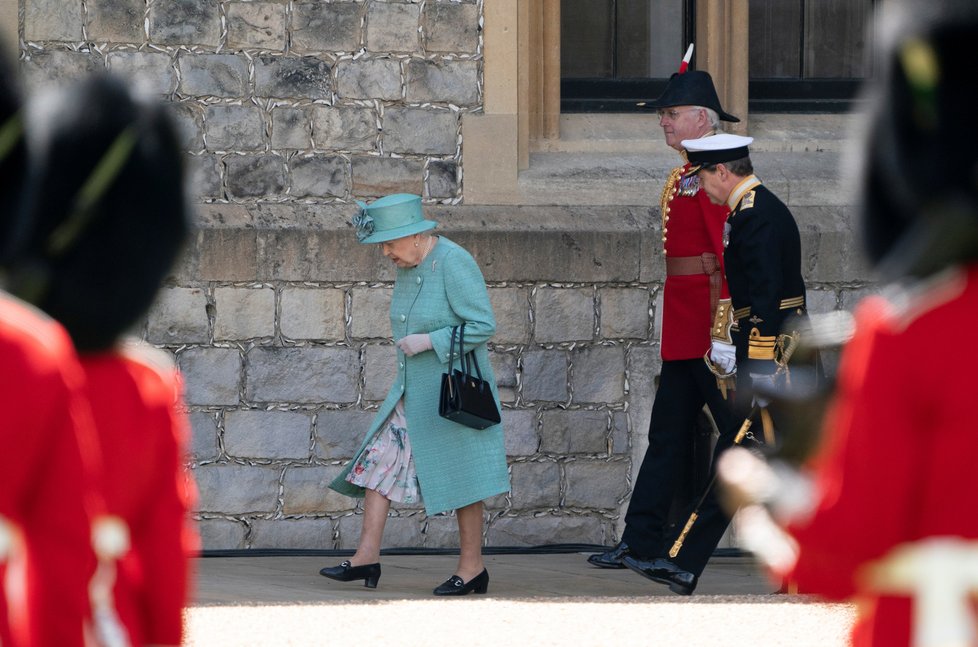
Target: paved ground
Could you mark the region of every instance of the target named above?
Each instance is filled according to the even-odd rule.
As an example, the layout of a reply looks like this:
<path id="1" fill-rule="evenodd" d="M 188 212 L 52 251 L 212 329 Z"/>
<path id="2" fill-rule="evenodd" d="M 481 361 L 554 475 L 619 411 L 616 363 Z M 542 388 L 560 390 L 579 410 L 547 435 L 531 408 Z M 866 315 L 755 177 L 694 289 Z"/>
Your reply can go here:
<path id="1" fill-rule="evenodd" d="M 537 646 L 634 645 L 757 646 L 828 647 L 844 644 L 854 615 L 852 606 L 822 604 L 804 597 L 776 595 L 748 558 L 715 558 L 705 573 L 694 597 L 681 597 L 626 570 L 612 571 L 591 568 L 580 554 L 487 556 L 490 579 L 489 595 L 451 599 L 433 598 L 430 590 L 453 572 L 455 556 L 385 556 L 379 588 L 368 590 L 360 582 L 338 583 L 318 576 L 318 568 L 340 562 L 341 558 L 303 557 L 204 558 L 198 561 L 197 603 L 188 611 L 188 645 L 250 646 L 343 645 L 427 646 L 447 642 L 478 646 L 527 644 Z"/>

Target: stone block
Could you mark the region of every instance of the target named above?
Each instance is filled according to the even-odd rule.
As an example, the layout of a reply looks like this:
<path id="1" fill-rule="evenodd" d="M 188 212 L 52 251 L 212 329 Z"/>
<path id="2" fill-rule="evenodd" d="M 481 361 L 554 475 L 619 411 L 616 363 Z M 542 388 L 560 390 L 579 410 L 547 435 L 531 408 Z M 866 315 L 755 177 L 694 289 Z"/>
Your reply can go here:
<path id="1" fill-rule="evenodd" d="M 459 537 L 457 521 L 453 516 L 445 515 L 428 516 L 423 527 L 424 545 L 427 548 L 453 548 L 457 549 L 459 546 Z"/>
<path id="2" fill-rule="evenodd" d="M 302 411 L 258 410 L 234 410 L 225 412 L 224 435 L 224 447 L 227 455 L 238 458 L 265 459 L 306 459 L 310 456 L 312 420 L 312 413 Z"/>
<path id="3" fill-rule="evenodd" d="M 538 452 L 540 445 L 540 435 L 535 411 L 531 410 L 509 409 L 504 408 L 501 412 L 506 454 L 511 457 L 522 456 L 531 456 Z"/>
<path id="4" fill-rule="evenodd" d="M 44 51 L 31 54 L 30 59 L 23 62 L 23 70 L 27 90 L 32 93 L 37 92 L 55 86 L 63 86 L 102 70 L 104 63 L 98 55 L 84 52 L 68 51 Z"/>
<path id="5" fill-rule="evenodd" d="M 452 2 L 428 2 L 425 6 L 422 18 L 424 33 L 424 45 L 427 52 L 474 53 L 478 51 L 479 39 L 479 13 L 477 5 Z"/>
<path id="6" fill-rule="evenodd" d="M 478 64 L 474 61 L 452 61 L 440 62 L 424 60 L 411 60 L 406 65 L 406 97 L 409 102 L 433 102 L 448 103 L 459 106 L 474 106 L 480 102 L 478 82 Z"/>
<path id="7" fill-rule="evenodd" d="M 608 449 L 608 435 L 609 415 L 607 411 L 573 410 L 549 410 L 542 413 L 541 451 L 550 454 L 560 455 L 584 453 L 591 454 L 606 453 Z"/>
<path id="8" fill-rule="evenodd" d="M 357 381 L 359 366 L 357 351 L 343 348 L 299 347 L 256 347 L 247 352 L 248 367 L 246 383 L 246 393 L 249 401 L 262 402 L 318 403 L 323 402 L 352 403 L 357 400 Z"/>
<path id="9" fill-rule="evenodd" d="M 594 291 L 589 288 L 541 288 L 536 292 L 534 309 L 535 319 L 535 340 L 540 343 L 547 343 L 591 340 L 594 335 Z"/>
<path id="10" fill-rule="evenodd" d="M 282 289 L 280 324 L 282 336 L 291 339 L 339 341 L 345 339 L 345 290 L 334 288 L 287 288 Z"/>
<path id="11" fill-rule="evenodd" d="M 602 337 L 608 339 L 647 339 L 650 335 L 650 313 L 651 307 L 649 290 L 641 288 L 603 288 L 598 291 L 600 306 L 600 329 Z"/>
<path id="12" fill-rule="evenodd" d="M 177 77 L 168 54 L 143 52 L 110 52 L 106 58 L 110 72 L 125 79 L 130 86 L 139 94 L 169 95 L 175 91 L 177 86 Z"/>
<path id="13" fill-rule="evenodd" d="M 350 162 L 341 155 L 332 155 L 312 154 L 293 156 L 290 161 L 292 180 L 290 194 L 294 197 L 300 198 L 313 197 L 343 197 L 347 195 L 350 189 Z"/>
<path id="14" fill-rule="evenodd" d="M 566 491 L 564 495 L 564 506 L 574 508 L 603 509 L 617 509 L 629 492 L 626 479 L 628 472 L 628 463 L 624 461 L 609 462 L 605 461 L 590 461 L 580 460 L 564 464 L 566 484 Z"/>
<path id="15" fill-rule="evenodd" d="M 831 312 L 838 309 L 838 298 L 834 289 L 810 289 L 806 291 L 806 305 L 809 313 L 818 314 Z"/>
<path id="16" fill-rule="evenodd" d="M 214 463 L 198 467 L 193 472 L 200 494 L 198 507 L 201 512 L 217 512 L 225 514 L 266 513 L 274 512 L 278 506 L 279 492 L 279 477 L 282 467 L 241 465 L 233 463 L 221 464 Z"/>
<path id="17" fill-rule="evenodd" d="M 87 33 L 90 39 L 97 42 L 130 43 L 141 43 L 145 40 L 144 31 L 144 23 L 146 4 L 143 0 L 89 0 L 86 4 L 88 15 Z M 68 5 L 72 3 L 62 3 Z"/>
<path id="18" fill-rule="evenodd" d="M 494 351 L 490 351 L 489 355 L 491 364 L 495 374 L 496 382 L 497 386 L 502 387 L 514 388 L 518 385 L 517 372 L 518 356 L 514 353 L 503 353 Z"/>
<path id="19" fill-rule="evenodd" d="M 317 459 L 334 460 L 343 460 L 350 459 L 355 455 L 368 431 L 375 416 L 376 411 L 344 410 L 322 410 L 318 413 L 315 426 L 314 443 L 314 454 Z"/>
<path id="20" fill-rule="evenodd" d="M 392 288 L 356 288 L 351 289 L 351 337 L 358 339 L 391 339 L 392 332 L 389 313 L 393 290 Z"/>
<path id="21" fill-rule="evenodd" d="M 427 169 L 426 196 L 433 199 L 449 199 L 458 197 L 459 190 L 458 165 L 455 161 L 439 160 L 430 160 Z"/>
<path id="22" fill-rule="evenodd" d="M 181 94 L 195 97 L 206 96 L 231 98 L 244 96 L 248 93 L 249 75 L 247 58 L 233 54 L 191 54 L 184 52 L 178 56 L 177 62 L 180 73 L 180 81 L 179 90 Z"/>
<path id="23" fill-rule="evenodd" d="M 288 178 L 288 172 L 285 158 L 275 154 L 266 154 L 262 155 L 237 155 L 228 157 L 225 161 L 227 172 L 227 188 L 229 196 L 239 199 L 256 198 L 266 198 L 280 196 L 286 193 Z"/>
<path id="24" fill-rule="evenodd" d="M 204 120 L 206 148 L 210 150 L 233 151 L 237 152 L 264 149 L 264 125 L 260 110 L 253 105 L 241 106 L 231 106 L 215 105 L 206 107 Z"/>
<path id="25" fill-rule="evenodd" d="M 180 352 L 177 357 L 178 366 L 184 377 L 186 385 L 185 398 L 187 404 L 209 406 L 238 404 L 242 378 L 242 360 L 238 350 L 233 348 L 189 348 Z"/>
<path id="26" fill-rule="evenodd" d="M 283 513 L 287 515 L 308 515 L 329 513 L 352 509 L 356 501 L 329 488 L 329 483 L 342 471 L 342 466 L 336 466 L 291 466 L 286 469 L 283 479 Z"/>
<path id="27" fill-rule="evenodd" d="M 272 337 L 275 333 L 275 291 L 270 288 L 219 287 L 214 290 L 215 300 L 215 313 L 214 334 L 215 340 L 225 340 L 248 339 L 262 337 Z"/>
<path id="28" fill-rule="evenodd" d="M 315 2 L 313 3 L 296 3 L 293 10 L 292 45 L 294 50 L 307 51 L 352 52 L 359 49 L 361 41 L 361 26 L 363 14 L 363 4 L 359 2 Z"/>
<path id="29" fill-rule="evenodd" d="M 381 280 L 391 280 L 395 277 L 393 264 L 379 253 L 375 245 L 358 245 L 351 225 L 347 224 L 351 214 L 351 206 L 342 204 L 342 226 L 312 229 L 304 227 L 267 229 L 258 232 L 260 279 L 268 281 L 278 280 L 303 282 L 314 281 L 363 281 L 367 276 Z"/>
<path id="30" fill-rule="evenodd" d="M 487 535 L 486 544 L 492 546 L 534 546 L 581 543 L 592 544 L 603 544 L 605 520 L 586 516 L 546 514 L 532 517 L 514 516 L 502 516 L 492 520 Z"/>
<path id="31" fill-rule="evenodd" d="M 182 150 L 188 153 L 197 153 L 203 150 L 204 146 L 203 139 L 203 113 L 199 106 L 193 101 L 173 101 L 165 104 L 168 112 L 176 124 L 178 142 Z"/>
<path id="32" fill-rule="evenodd" d="M 211 199 L 220 199 L 224 197 L 223 182 L 221 171 L 223 167 L 220 158 L 214 155 L 204 154 L 203 155 L 189 156 L 187 160 L 187 191 L 192 202 L 196 202 Z"/>
<path id="33" fill-rule="evenodd" d="M 630 448 L 628 422 L 629 417 L 627 413 L 623 411 L 613 411 L 612 416 L 611 443 L 613 454 L 627 454 Z"/>
<path id="34" fill-rule="evenodd" d="M 339 96 L 346 99 L 365 99 L 398 100 L 402 97 L 400 61 L 392 59 L 367 59 L 362 58 L 355 60 L 342 60 L 335 65 L 336 81 L 336 91 Z"/>
<path id="35" fill-rule="evenodd" d="M 565 352 L 556 350 L 548 351 L 527 351 L 523 357 L 522 392 L 524 401 L 545 401 L 566 402 L 569 394 L 567 384 L 568 373 L 567 356 Z"/>
<path id="36" fill-rule="evenodd" d="M 271 148 L 276 149 L 307 149 L 312 147 L 312 131 L 311 124 L 307 110 L 302 108 L 282 107 L 272 108 L 271 115 L 272 126 L 271 133 Z"/>
<path id="37" fill-rule="evenodd" d="M 511 479 L 512 487 L 511 492 L 512 510 L 522 510 L 538 508 L 555 508 L 559 506 L 560 498 L 560 466 L 555 462 L 524 462 L 511 465 Z"/>
<path id="38" fill-rule="evenodd" d="M 381 2 L 368 2 L 366 33 L 366 47 L 368 51 L 385 53 L 392 52 L 415 52 L 419 50 L 419 36 L 418 31 L 420 11 L 418 4 L 408 4 Z"/>
<path id="39" fill-rule="evenodd" d="M 192 412 L 188 415 L 191 432 L 190 457 L 195 462 L 216 459 L 220 451 L 219 447 L 217 421 L 213 412 Z"/>
<path id="40" fill-rule="evenodd" d="M 660 291 L 656 293 L 654 300 L 653 317 L 653 332 L 652 341 L 661 342 L 663 302 L 663 292 Z"/>
<path id="41" fill-rule="evenodd" d="M 492 340 L 495 344 L 524 344 L 528 342 L 530 333 L 529 308 L 529 290 L 525 288 L 501 287 L 493 287 L 488 290 L 491 303 L 496 320 L 496 332 Z"/>
<path id="42" fill-rule="evenodd" d="M 233 550 L 242 549 L 246 547 L 245 539 L 248 529 L 243 522 L 220 518 L 202 519 L 196 523 L 201 539 L 203 550 Z"/>
<path id="43" fill-rule="evenodd" d="M 398 158 L 354 157 L 352 161 L 352 171 L 353 193 L 358 196 L 372 197 L 401 192 L 421 195 L 423 191 L 423 162 L 419 160 Z"/>
<path id="44" fill-rule="evenodd" d="M 215 47 L 220 45 L 222 33 L 221 17 L 218 0 L 156 0 L 149 5 L 149 30 L 150 42 L 162 45 L 195 45 L 205 47 Z"/>
<path id="45" fill-rule="evenodd" d="M 195 233 L 192 248 L 197 257 L 197 264 L 194 275 L 195 280 L 210 281 L 255 281 L 258 277 L 256 232 L 250 227 L 212 229 L 200 227 Z"/>
<path id="46" fill-rule="evenodd" d="M 298 519 L 257 519 L 252 522 L 252 526 L 249 544 L 252 549 L 282 549 L 286 550 L 307 549 L 331 549 L 333 545 L 333 521 L 328 518 L 302 518 Z"/>
<path id="47" fill-rule="evenodd" d="M 854 312 L 860 301 L 869 296 L 878 295 L 880 292 L 880 286 L 865 286 L 867 287 L 852 289 L 845 289 L 840 292 L 840 308 L 850 312 Z"/>
<path id="48" fill-rule="evenodd" d="M 420 513 L 415 513 L 408 516 L 390 516 L 386 523 L 384 532 L 383 543 L 385 548 L 414 547 L 423 546 L 424 538 L 421 531 L 426 516 Z M 358 543 L 362 524 L 362 517 L 358 514 L 340 517 L 337 525 L 338 533 L 337 549 L 355 549 Z"/>
<path id="49" fill-rule="evenodd" d="M 78 0 L 24 0 L 24 37 L 30 41 L 81 41 L 83 37 L 82 27 L 84 23 L 82 2 Z"/>
<path id="50" fill-rule="evenodd" d="M 285 4 L 270 2 L 231 2 L 226 4 L 228 47 L 232 49 L 254 49 L 280 51 L 285 49 L 287 41 L 287 17 Z"/>
<path id="51" fill-rule="evenodd" d="M 355 107 L 327 107 L 314 105 L 311 117 L 314 147 L 321 149 L 367 151 L 376 150 L 379 130 L 376 113 L 372 109 Z"/>
<path id="52" fill-rule="evenodd" d="M 147 340 L 155 344 L 177 345 L 191 343 L 207 343 L 210 338 L 207 308 L 207 296 L 204 290 L 197 288 L 161 288 L 148 315 Z"/>
<path id="53" fill-rule="evenodd" d="M 385 110 L 383 121 L 383 138 L 385 151 L 391 153 L 411 154 L 409 153 L 450 155 L 455 153 L 458 145 L 458 118 L 456 113 L 448 110 L 436 110 L 407 107 L 390 107 Z"/>
<path id="54" fill-rule="evenodd" d="M 294 57 L 285 57 L 261 56 L 254 59 L 255 75 L 255 95 L 261 97 L 281 97 L 313 99 L 328 99 L 331 95 L 330 65 L 325 61 L 314 56 Z"/>
<path id="55" fill-rule="evenodd" d="M 380 401 L 385 399 L 393 384 L 397 371 L 396 365 L 397 361 L 397 355 L 394 345 L 369 345 L 364 348 L 364 387 L 363 398 L 368 401 Z"/>
<path id="56" fill-rule="evenodd" d="M 571 354 L 572 368 L 572 389 L 575 402 L 589 402 L 600 403 L 621 402 L 624 397 L 625 369 L 624 349 L 620 346 L 605 346 L 601 345 L 575 349 Z"/>

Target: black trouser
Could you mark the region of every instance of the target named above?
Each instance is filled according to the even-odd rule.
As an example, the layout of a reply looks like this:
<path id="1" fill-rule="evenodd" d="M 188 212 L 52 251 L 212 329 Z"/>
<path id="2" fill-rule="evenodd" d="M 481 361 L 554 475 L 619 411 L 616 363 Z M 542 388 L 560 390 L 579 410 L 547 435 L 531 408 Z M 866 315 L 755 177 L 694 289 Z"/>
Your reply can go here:
<path id="1" fill-rule="evenodd" d="M 622 539 L 635 554 L 644 557 L 666 556 L 674 537 L 667 537 L 667 519 L 678 481 L 691 466 L 683 458 L 698 415 L 704 405 L 708 406 L 721 435 L 714 452 L 714 460 L 719 453 L 730 446 L 739 424 L 732 415 L 730 405 L 722 397 L 714 377 L 701 358 L 688 360 L 664 361 L 652 411 L 649 433 L 650 444 L 637 476 L 625 518 L 626 526 Z M 675 561 L 683 568 L 698 575 L 705 566 L 730 521 L 711 494 L 700 508 L 699 519 Z M 694 505 L 702 493 L 695 493 Z M 685 524 L 686 514 L 680 523 Z"/>

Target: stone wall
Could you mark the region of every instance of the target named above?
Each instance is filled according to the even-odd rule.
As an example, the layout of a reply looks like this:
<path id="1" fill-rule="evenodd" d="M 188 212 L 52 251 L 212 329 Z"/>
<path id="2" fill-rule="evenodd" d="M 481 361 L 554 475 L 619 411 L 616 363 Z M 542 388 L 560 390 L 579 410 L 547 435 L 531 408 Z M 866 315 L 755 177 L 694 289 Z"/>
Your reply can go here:
<path id="1" fill-rule="evenodd" d="M 352 200 L 403 190 L 422 194 L 440 232 L 470 249 L 484 271 L 499 325 L 490 349 L 502 396 L 513 491 L 488 503 L 486 543 L 499 546 L 572 542 L 609 543 L 620 533 L 621 511 L 643 453 L 659 361 L 657 318 L 664 272 L 658 210 L 645 207 L 481 207 L 461 204 L 464 193 L 460 129 L 462 115 L 482 109 L 481 0 L 334 0 L 265 2 L 210 0 L 21 0 L 21 58 L 31 89 L 106 68 L 174 105 L 188 155 L 200 224 L 186 256 L 168 281 L 144 328 L 146 338 L 171 352 L 185 375 L 193 438 L 191 465 L 200 490 L 199 517 L 206 548 L 353 548 L 359 530 L 357 501 L 333 493 L 325 487 L 354 451 L 392 380 L 394 355 L 387 312 L 394 271 L 373 247 L 357 245 L 349 221 Z M 816 312 L 848 307 L 868 283 L 855 255 L 846 207 L 807 207 L 794 210 L 803 231 L 810 302 Z M 387 546 L 451 547 L 457 539 L 450 514 L 427 518 L 420 507 L 395 507 L 384 541 Z"/>

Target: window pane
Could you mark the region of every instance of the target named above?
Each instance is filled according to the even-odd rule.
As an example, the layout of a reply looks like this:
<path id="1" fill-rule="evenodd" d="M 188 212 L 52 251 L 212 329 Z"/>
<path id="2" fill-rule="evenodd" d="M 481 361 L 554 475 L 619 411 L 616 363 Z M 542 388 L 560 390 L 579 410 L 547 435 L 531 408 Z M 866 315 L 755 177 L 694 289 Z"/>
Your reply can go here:
<path id="1" fill-rule="evenodd" d="M 749 74 L 751 78 L 797 78 L 801 75 L 800 42 L 802 31 L 802 0 L 750 0 L 749 13 Z"/>
<path id="2" fill-rule="evenodd" d="M 867 62 L 867 28 L 871 20 L 872 0 L 808 0 L 805 4 L 805 78 L 863 78 L 870 72 Z"/>
<path id="3" fill-rule="evenodd" d="M 561 0 L 561 77 L 566 78 L 607 78 L 613 76 L 613 30 L 614 22 L 613 18 L 614 0 Z"/>

